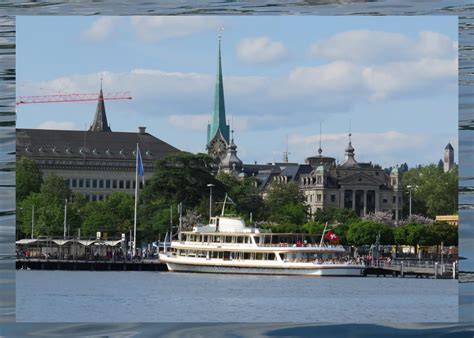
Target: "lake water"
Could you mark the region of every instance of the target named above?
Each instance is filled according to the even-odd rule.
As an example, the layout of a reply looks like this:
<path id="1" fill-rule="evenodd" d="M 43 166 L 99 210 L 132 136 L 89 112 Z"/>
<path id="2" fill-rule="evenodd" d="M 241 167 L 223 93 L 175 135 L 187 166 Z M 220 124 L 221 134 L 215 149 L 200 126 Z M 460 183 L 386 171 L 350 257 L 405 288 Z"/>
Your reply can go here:
<path id="1" fill-rule="evenodd" d="M 385 278 L 370 277 L 366 278 L 321 278 L 294 276 L 268 276 L 201 274 L 162 272 L 97 272 L 75 271 L 33 271 L 19 270 L 16 277 L 17 290 L 16 319 L 20 322 L 235 322 L 372 322 L 454 322 L 458 320 L 458 282 L 454 280 L 443 280 L 389 277 Z"/>

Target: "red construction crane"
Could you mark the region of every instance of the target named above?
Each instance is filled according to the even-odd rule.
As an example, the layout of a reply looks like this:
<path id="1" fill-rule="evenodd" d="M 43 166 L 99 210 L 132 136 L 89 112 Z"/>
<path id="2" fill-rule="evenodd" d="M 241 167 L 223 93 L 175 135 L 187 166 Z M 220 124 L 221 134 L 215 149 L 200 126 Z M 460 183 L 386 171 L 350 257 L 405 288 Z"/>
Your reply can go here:
<path id="1" fill-rule="evenodd" d="M 97 93 L 80 94 L 76 93 L 66 94 L 46 95 L 40 96 L 22 96 L 18 97 L 17 105 L 22 104 L 44 103 L 65 102 L 81 102 L 85 101 L 110 100 L 119 100 L 132 99 L 130 92 L 115 92 L 111 93 L 105 93 L 102 99 Z"/>

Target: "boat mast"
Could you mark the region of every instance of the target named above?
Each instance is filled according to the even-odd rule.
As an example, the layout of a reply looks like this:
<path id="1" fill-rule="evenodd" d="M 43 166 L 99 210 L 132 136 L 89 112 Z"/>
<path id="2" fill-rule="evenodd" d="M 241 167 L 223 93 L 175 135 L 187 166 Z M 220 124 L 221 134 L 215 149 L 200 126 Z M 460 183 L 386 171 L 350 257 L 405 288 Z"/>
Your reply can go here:
<path id="1" fill-rule="evenodd" d="M 222 209 L 221 216 L 224 216 L 225 206 L 228 195 L 227 197 L 227 193 L 226 192 L 225 198 L 224 200 Z"/>

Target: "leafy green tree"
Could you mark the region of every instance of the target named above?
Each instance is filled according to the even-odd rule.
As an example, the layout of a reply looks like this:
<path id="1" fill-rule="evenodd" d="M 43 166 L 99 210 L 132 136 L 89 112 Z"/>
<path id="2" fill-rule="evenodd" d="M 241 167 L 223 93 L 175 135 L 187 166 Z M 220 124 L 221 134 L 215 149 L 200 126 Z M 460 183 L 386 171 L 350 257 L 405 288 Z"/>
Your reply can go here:
<path id="1" fill-rule="evenodd" d="M 380 233 L 380 244 L 384 245 L 393 244 L 394 241 L 392 229 L 387 225 L 366 220 L 360 220 L 362 221 L 350 223 L 347 233 L 347 239 L 350 244 L 358 246 L 362 245 L 366 245 L 375 244 L 377 235 Z"/>
<path id="2" fill-rule="evenodd" d="M 40 190 L 42 195 L 44 199 L 50 203 L 57 205 L 64 204 L 66 199 L 69 199 L 73 192 L 68 187 L 65 179 L 52 173 L 45 178 Z"/>
<path id="3" fill-rule="evenodd" d="M 416 213 L 434 218 L 436 215 L 449 214 L 453 214 L 457 212 L 458 194 L 458 168 L 456 167 L 446 173 L 434 164 L 422 167 L 422 166 L 408 170 L 403 176 L 403 181 L 405 186 L 409 185 L 413 187 L 412 194 L 412 213 Z M 404 198 L 404 214 L 408 214 L 408 208 L 409 198 Z"/>
<path id="4" fill-rule="evenodd" d="M 119 192 L 114 192 L 105 199 L 100 201 L 90 202 L 84 205 L 81 210 L 81 215 L 83 215 L 83 219 L 81 227 L 81 233 L 85 236 L 95 236 L 96 232 L 101 232 L 106 233 L 110 237 L 119 237 L 121 233 L 127 232 L 133 228 L 134 216 L 134 199 L 130 194 Z"/>
<path id="5" fill-rule="evenodd" d="M 337 208 L 331 207 L 327 208 L 321 209 L 316 212 L 314 216 L 314 220 L 321 223 L 326 223 L 326 222 L 330 223 L 339 222 L 337 223 L 347 224 L 355 220 L 359 219 L 354 210 L 347 208 Z"/>
<path id="6" fill-rule="evenodd" d="M 226 186 L 226 190 L 229 196 L 235 204 L 231 204 L 226 207 L 226 213 L 238 214 L 248 220 L 251 212 L 254 220 L 263 220 L 263 211 L 264 207 L 263 200 L 258 192 L 256 179 L 252 177 L 248 178 L 239 179 L 227 173 L 220 172 L 216 177 Z"/>
<path id="7" fill-rule="evenodd" d="M 213 184 L 213 201 L 222 200 L 226 191 L 226 186 L 220 181 L 211 175 L 211 166 L 212 160 L 207 154 L 199 154 L 195 155 L 190 153 L 182 152 L 181 153 L 170 155 L 161 160 L 157 161 L 155 165 L 155 171 L 152 177 L 148 179 L 142 192 L 140 198 L 140 203 L 143 203 L 152 208 L 175 205 L 181 202 L 188 207 L 193 208 L 200 205 L 202 199 L 209 199 L 210 190 L 207 184 Z M 145 212 L 146 216 L 151 213 Z"/>
<path id="8" fill-rule="evenodd" d="M 22 201 L 30 194 L 35 192 L 39 192 L 42 182 L 42 174 L 38 167 L 37 163 L 35 161 L 23 156 L 17 161 L 16 166 L 16 198 L 17 204 Z"/>
<path id="9" fill-rule="evenodd" d="M 271 186 L 265 201 L 265 208 L 267 212 L 267 219 L 272 222 L 285 224 L 302 225 L 306 218 L 306 211 L 307 207 L 304 202 L 304 197 L 299 188 L 294 182 L 286 184 L 275 182 Z"/>

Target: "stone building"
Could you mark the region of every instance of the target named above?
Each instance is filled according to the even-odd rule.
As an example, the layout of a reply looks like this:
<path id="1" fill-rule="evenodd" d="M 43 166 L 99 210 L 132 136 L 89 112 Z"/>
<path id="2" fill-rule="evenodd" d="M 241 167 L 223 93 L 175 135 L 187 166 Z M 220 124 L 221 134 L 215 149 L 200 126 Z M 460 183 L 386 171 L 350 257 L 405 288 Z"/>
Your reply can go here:
<path id="1" fill-rule="evenodd" d="M 330 207 L 353 209 L 357 215 L 362 216 L 378 211 L 390 211 L 396 220 L 400 219 L 403 202 L 403 191 L 401 177 L 397 166 L 388 174 L 381 166 L 370 163 L 362 163 L 356 161 L 353 147 L 349 135 L 349 143 L 345 150 L 345 161 L 337 165 L 334 158 L 325 157 L 320 154 L 306 159 L 306 163 L 311 166 L 311 171 L 299 176 L 299 185 L 305 196 L 311 215 L 319 210 Z"/>
<path id="2" fill-rule="evenodd" d="M 137 132 L 112 132 L 107 120 L 102 91 L 101 89 L 94 120 L 88 131 L 66 130 L 16 129 L 16 150 L 17 158 L 25 156 L 36 161 L 44 176 L 53 173 L 65 178 L 71 190 L 82 194 L 90 201 L 100 200 L 115 191 L 134 193 L 135 185 L 136 155 L 136 147 L 138 143 L 143 162 L 145 179 L 153 174 L 154 162 L 172 153 L 178 152 L 178 149 L 146 132 L 145 127 L 139 127 Z"/>

